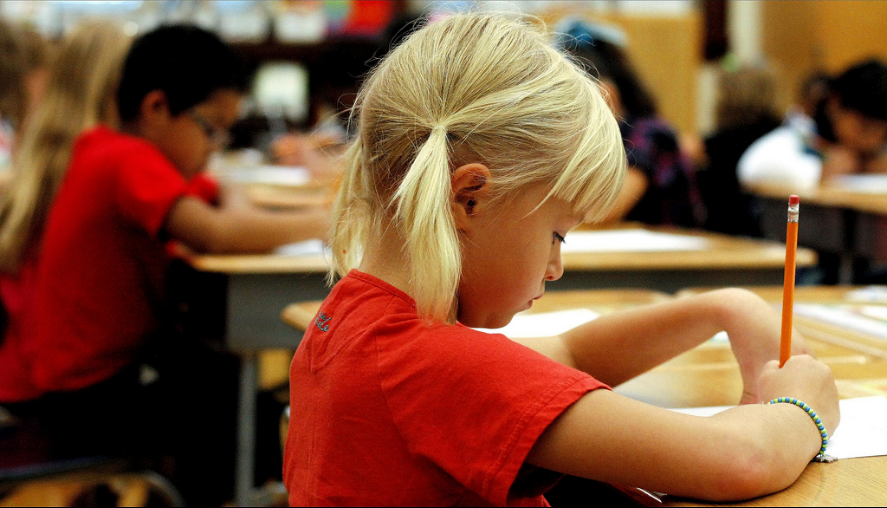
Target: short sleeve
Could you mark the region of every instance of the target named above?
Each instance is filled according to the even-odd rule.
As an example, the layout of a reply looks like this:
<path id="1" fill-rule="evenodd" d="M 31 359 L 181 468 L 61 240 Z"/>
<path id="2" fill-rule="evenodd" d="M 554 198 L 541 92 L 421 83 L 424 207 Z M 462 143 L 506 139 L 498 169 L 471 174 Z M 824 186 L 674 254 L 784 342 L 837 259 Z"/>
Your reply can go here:
<path id="1" fill-rule="evenodd" d="M 567 408 L 589 391 L 606 386 L 586 374 L 555 362 L 498 334 L 485 334 L 466 327 L 440 327 L 448 333 L 434 334 L 409 343 L 409 347 L 392 348 L 380 338 L 380 347 L 389 351 L 379 357 L 382 388 L 396 425 L 411 453 L 425 458 L 486 500 L 497 505 L 507 505 L 509 492 L 528 453 L 544 430 Z"/>
<path id="2" fill-rule="evenodd" d="M 171 162 L 157 150 L 141 143 L 133 143 L 127 156 L 120 161 L 114 172 L 114 196 L 117 208 L 126 219 L 154 236 L 158 234 L 175 202 L 188 191 L 188 183 Z"/>
<path id="3" fill-rule="evenodd" d="M 206 173 L 200 173 L 191 179 L 188 183 L 188 195 L 194 196 L 211 205 L 218 203 L 220 194 L 220 188 L 219 184 L 213 177 Z"/>

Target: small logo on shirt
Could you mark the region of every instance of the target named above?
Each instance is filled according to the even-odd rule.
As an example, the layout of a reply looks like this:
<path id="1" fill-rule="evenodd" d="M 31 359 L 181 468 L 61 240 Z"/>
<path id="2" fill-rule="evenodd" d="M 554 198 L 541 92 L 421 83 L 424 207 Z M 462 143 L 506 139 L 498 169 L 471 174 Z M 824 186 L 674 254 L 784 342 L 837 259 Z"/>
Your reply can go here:
<path id="1" fill-rule="evenodd" d="M 329 328 L 329 322 L 332 318 L 331 316 L 327 316 L 323 313 L 320 313 L 315 320 L 315 324 L 319 330 L 323 332 L 327 332 Z"/>

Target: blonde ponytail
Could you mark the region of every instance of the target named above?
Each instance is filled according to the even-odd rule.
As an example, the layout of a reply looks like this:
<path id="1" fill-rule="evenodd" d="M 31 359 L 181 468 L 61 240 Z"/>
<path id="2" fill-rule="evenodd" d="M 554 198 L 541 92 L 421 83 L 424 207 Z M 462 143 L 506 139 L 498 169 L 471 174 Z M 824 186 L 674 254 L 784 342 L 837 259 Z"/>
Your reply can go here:
<path id="1" fill-rule="evenodd" d="M 442 301 L 439 294 L 455 295 L 459 280 L 461 259 L 457 233 L 450 205 L 451 195 L 451 174 L 449 161 L 446 130 L 442 127 L 434 127 L 394 195 L 396 206 L 396 219 L 404 233 L 410 265 L 410 286 L 416 300 L 420 315 L 429 316 L 442 322 L 454 318 L 455 307 L 452 300 Z"/>

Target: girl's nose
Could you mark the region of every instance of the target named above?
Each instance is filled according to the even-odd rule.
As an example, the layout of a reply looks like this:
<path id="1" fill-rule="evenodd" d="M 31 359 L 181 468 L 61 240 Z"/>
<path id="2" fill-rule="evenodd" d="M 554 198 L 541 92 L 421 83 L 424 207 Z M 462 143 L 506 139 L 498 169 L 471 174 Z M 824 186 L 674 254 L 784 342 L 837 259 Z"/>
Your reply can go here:
<path id="1" fill-rule="evenodd" d="M 558 280 L 563 276 L 564 270 L 562 259 L 560 251 L 560 246 L 558 245 L 549 262 L 547 267 L 545 280 L 550 281 L 554 281 Z"/>

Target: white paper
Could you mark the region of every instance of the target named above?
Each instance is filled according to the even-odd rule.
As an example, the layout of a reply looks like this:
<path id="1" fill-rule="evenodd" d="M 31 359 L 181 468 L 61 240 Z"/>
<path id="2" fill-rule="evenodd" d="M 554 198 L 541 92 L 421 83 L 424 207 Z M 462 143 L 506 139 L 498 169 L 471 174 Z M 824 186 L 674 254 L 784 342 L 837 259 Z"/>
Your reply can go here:
<path id="1" fill-rule="evenodd" d="M 836 186 L 841 188 L 858 192 L 876 194 L 887 194 L 887 175 L 875 174 L 871 175 L 847 175 L 836 177 L 835 182 Z"/>
<path id="2" fill-rule="evenodd" d="M 847 301 L 862 303 L 884 304 L 887 305 L 887 286 L 868 286 L 848 292 L 845 296 Z"/>
<path id="3" fill-rule="evenodd" d="M 242 167 L 231 170 L 228 176 L 232 181 L 244 183 L 277 185 L 286 186 L 304 186 L 311 180 L 311 176 L 308 170 L 301 167 L 279 166 L 264 165 L 256 167 Z"/>
<path id="4" fill-rule="evenodd" d="M 838 427 L 829 438 L 829 442 L 826 454 L 839 459 L 845 459 L 887 455 L 887 397 L 879 396 L 873 396 L 840 400 L 841 421 Z M 713 407 L 671 409 L 677 412 L 698 416 L 710 416 L 721 412 L 734 406 L 717 406 Z"/>
<path id="5" fill-rule="evenodd" d="M 807 317 L 855 331 L 874 337 L 887 339 L 887 323 L 873 317 L 868 317 L 844 308 L 819 304 L 802 304 L 796 303 L 793 310 L 796 315 Z M 875 310 L 869 308 L 868 315 L 870 316 Z"/>
<path id="6" fill-rule="evenodd" d="M 314 239 L 290 244 L 279 247 L 274 250 L 274 254 L 284 256 L 304 256 L 325 255 L 329 255 L 329 250 L 328 246 L 324 245 L 323 241 L 318 239 Z"/>
<path id="7" fill-rule="evenodd" d="M 600 314 L 587 309 L 573 309 L 569 310 L 535 314 L 523 313 L 516 314 L 510 323 L 504 327 L 496 329 L 475 328 L 486 333 L 496 333 L 503 334 L 510 338 L 544 337 L 557 335 L 597 318 Z"/>
<path id="8" fill-rule="evenodd" d="M 562 253 L 609 252 L 647 252 L 670 251 L 696 251 L 708 249 L 709 243 L 707 239 L 688 235 L 654 232 L 641 229 L 630 229 L 628 230 L 574 231 L 569 233 L 561 249 Z"/>

